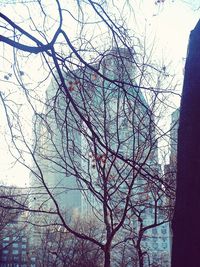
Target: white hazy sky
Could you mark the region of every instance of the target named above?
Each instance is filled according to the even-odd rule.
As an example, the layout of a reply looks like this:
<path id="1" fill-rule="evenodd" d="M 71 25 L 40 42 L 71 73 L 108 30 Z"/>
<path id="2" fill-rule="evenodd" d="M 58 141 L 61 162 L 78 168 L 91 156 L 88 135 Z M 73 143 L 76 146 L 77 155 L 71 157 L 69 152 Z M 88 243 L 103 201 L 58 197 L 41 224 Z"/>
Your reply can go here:
<path id="1" fill-rule="evenodd" d="M 164 60 L 171 61 L 174 68 L 179 73 L 178 79 L 182 79 L 183 58 L 185 58 L 189 34 L 192 29 L 193 29 L 199 18 L 199 12 L 191 9 L 191 5 L 189 5 L 185 2 L 189 2 L 194 5 L 199 3 L 199 1 L 167 0 L 164 5 L 156 6 L 154 0 L 146 0 L 140 6 L 140 11 L 136 17 L 138 24 L 137 26 L 140 27 L 142 33 L 145 23 L 147 33 L 150 33 L 152 39 L 155 37 L 159 45 L 156 47 L 157 57 L 163 57 Z M 1 123 L 0 126 L 0 180 L 9 183 L 15 184 L 21 186 L 28 185 L 29 172 L 17 164 L 13 164 L 14 162 L 9 155 L 9 152 L 3 135 L 4 131 L 4 117 L 0 116 Z M 0 7 L 2 3 L 6 3 L 6 1 L 0 1 Z M 0 88 L 1 86 L 1 80 L 4 77 L 0 77 Z M 0 106 L 0 113 L 2 114 L 2 110 Z"/>

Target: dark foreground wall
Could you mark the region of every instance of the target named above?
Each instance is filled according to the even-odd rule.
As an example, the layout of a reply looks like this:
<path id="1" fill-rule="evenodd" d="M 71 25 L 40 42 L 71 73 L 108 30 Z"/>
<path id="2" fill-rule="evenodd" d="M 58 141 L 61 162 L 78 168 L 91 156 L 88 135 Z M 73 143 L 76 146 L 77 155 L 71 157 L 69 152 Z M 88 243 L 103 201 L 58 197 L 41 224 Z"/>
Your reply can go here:
<path id="1" fill-rule="evenodd" d="M 200 20 L 193 31 L 191 32 L 189 46 L 185 69 L 185 74 L 180 115 L 180 120 L 178 136 L 177 181 L 177 195 L 174 218 L 172 224 L 173 234 L 174 232 L 172 251 L 172 267 L 200 267 Z"/>

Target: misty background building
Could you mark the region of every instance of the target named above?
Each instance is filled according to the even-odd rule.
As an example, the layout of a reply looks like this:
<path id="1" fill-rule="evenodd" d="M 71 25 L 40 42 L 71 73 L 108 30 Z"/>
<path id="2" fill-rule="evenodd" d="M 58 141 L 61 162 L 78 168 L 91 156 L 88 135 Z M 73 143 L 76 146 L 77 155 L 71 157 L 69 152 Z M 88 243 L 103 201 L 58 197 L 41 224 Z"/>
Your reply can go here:
<path id="1" fill-rule="evenodd" d="M 141 242 L 141 247 L 145 252 L 145 267 L 151 262 L 161 264 L 166 267 L 170 266 L 170 241 L 169 224 L 162 209 L 166 201 L 165 196 L 157 196 L 156 188 L 162 185 L 157 182 L 149 182 L 161 172 L 158 157 L 158 150 L 154 120 L 154 116 L 141 90 L 134 81 L 135 74 L 134 59 L 127 49 L 116 48 L 105 53 L 102 61 L 96 63 L 93 67 L 100 70 L 104 77 L 99 76 L 91 69 L 86 67 L 71 71 L 69 69 L 64 75 L 67 88 L 73 96 L 73 100 L 66 96 L 66 88 L 60 87 L 58 80 L 53 80 L 47 89 L 44 111 L 35 115 L 33 122 L 33 127 L 35 159 L 33 171 L 30 176 L 31 193 L 30 204 L 34 209 L 47 209 L 53 213 L 58 207 L 60 213 L 69 221 L 78 216 L 88 218 L 93 216 L 97 218 L 103 215 L 101 193 L 102 183 L 102 169 L 109 160 L 109 184 L 116 197 L 109 203 L 115 207 L 115 214 L 120 213 L 124 201 L 123 194 L 127 192 L 127 185 L 134 175 L 135 181 L 132 190 L 133 207 L 139 206 L 138 210 L 130 209 L 131 220 L 125 220 L 125 226 L 133 228 L 134 238 L 139 239 L 140 225 L 137 218 L 141 219 L 144 227 L 153 224 L 155 219 L 155 212 L 157 212 L 157 225 L 146 230 Z M 134 158 L 139 172 L 135 174 L 130 164 L 124 167 L 122 160 L 112 167 L 111 163 L 115 154 L 127 159 Z M 97 132 L 109 149 L 99 145 L 95 140 L 92 128 Z M 117 178 L 120 182 L 120 191 L 115 193 L 114 188 Z M 43 222 L 43 218 L 35 214 L 35 220 L 38 224 Z M 85 118 L 81 118 L 77 112 L 76 107 L 82 111 Z M 122 239 L 126 231 L 122 231 L 117 238 Z M 57 218 L 52 215 L 48 220 L 56 222 Z M 155 201 L 160 208 L 159 212 L 155 210 Z M 140 164 L 145 166 L 140 169 Z M 83 86 L 88 90 L 82 90 Z M 34 233 L 37 239 L 38 233 Z"/>

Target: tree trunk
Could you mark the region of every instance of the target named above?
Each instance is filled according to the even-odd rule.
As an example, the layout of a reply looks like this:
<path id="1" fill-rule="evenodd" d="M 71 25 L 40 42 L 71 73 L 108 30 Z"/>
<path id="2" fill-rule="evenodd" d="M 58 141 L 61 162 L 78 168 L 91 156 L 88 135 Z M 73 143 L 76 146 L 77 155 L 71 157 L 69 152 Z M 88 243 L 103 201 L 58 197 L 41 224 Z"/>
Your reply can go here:
<path id="1" fill-rule="evenodd" d="M 110 246 L 106 248 L 104 252 L 104 267 L 110 267 L 111 266 L 110 253 Z"/>
<path id="2" fill-rule="evenodd" d="M 139 267 L 143 267 L 144 265 L 144 254 L 141 248 L 141 237 L 140 237 L 135 248 L 136 248 L 138 259 Z M 138 267 L 138 264 L 137 265 Z"/>
<path id="3" fill-rule="evenodd" d="M 191 32 L 188 52 L 185 69 L 185 74 L 182 99 L 180 112 L 180 116 L 178 138 L 177 172 L 177 188 L 175 210 L 172 226 L 173 233 L 172 256 L 172 267 L 195 267 L 200 266 L 200 259 L 199 255 L 200 251 L 200 20 L 192 32 Z"/>
<path id="4" fill-rule="evenodd" d="M 144 267 L 144 263 L 143 254 L 140 248 L 138 252 L 139 262 L 139 267 Z"/>

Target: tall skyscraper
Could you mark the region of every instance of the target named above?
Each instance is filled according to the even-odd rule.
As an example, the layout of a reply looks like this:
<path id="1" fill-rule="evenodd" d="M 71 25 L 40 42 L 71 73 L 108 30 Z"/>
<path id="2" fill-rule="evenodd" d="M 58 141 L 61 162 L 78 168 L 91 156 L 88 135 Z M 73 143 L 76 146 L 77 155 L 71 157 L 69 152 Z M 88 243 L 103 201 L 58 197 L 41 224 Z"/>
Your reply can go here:
<path id="1" fill-rule="evenodd" d="M 164 263 L 163 267 L 169 267 L 169 232 L 166 215 L 164 211 L 165 197 L 163 193 L 161 180 L 157 179 L 161 170 L 158 161 L 158 153 L 156 132 L 153 113 L 149 105 L 136 81 L 138 75 L 135 65 L 134 53 L 127 49 L 116 48 L 101 55 L 101 59 L 95 64 L 70 71 L 63 72 L 65 84 L 58 82 L 57 75 L 47 90 L 44 111 L 36 116 L 34 121 L 35 149 L 35 167 L 31 177 L 33 192 L 32 204 L 35 209 L 47 208 L 51 211 L 61 212 L 67 220 L 78 214 L 85 218 L 94 217 L 99 221 L 108 225 L 113 229 L 121 222 L 124 211 L 127 215 L 116 238 L 119 243 L 126 238 L 132 242 L 132 246 L 138 254 L 142 251 L 142 258 L 147 259 L 145 267 L 150 263 L 160 262 Z"/>

